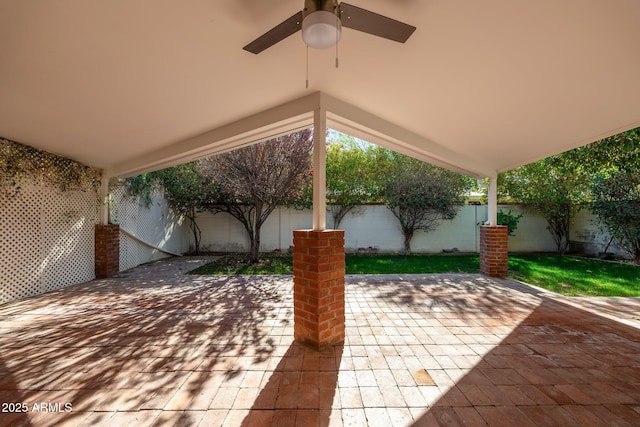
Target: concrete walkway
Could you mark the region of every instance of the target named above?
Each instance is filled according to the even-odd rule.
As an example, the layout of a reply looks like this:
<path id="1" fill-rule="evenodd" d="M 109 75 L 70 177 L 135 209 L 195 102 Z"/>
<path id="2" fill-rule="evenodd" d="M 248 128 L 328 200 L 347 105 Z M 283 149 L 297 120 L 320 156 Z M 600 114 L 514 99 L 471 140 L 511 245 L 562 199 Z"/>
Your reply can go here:
<path id="1" fill-rule="evenodd" d="M 349 276 L 347 287 L 347 338 L 345 344 L 320 353 L 293 343 L 292 277 L 210 276 L 187 276 L 183 273 L 205 262 L 200 258 L 180 258 L 142 266 L 111 279 L 99 280 L 0 306 L 0 425 L 33 426 L 174 426 L 470 426 L 639 426 L 640 418 L 640 299 L 601 299 L 562 298 L 511 280 L 495 280 L 476 275 Z"/>

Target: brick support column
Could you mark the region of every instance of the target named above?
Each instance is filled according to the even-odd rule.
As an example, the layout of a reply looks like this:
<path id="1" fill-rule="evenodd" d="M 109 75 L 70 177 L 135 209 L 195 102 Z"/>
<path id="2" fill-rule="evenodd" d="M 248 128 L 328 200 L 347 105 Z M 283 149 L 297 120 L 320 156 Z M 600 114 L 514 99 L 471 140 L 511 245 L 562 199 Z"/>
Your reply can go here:
<path id="1" fill-rule="evenodd" d="M 344 230 L 326 230 L 322 231 L 304 230 L 295 230 L 293 236 L 294 248 L 293 252 L 294 284 L 294 337 L 297 341 L 315 348 L 319 350 L 344 341 L 345 335 L 345 273 Z"/>
<path id="2" fill-rule="evenodd" d="M 508 274 L 508 226 L 498 226 L 484 225 L 480 227 L 480 272 L 491 277 L 506 277 Z"/>
<path id="3" fill-rule="evenodd" d="M 119 248 L 120 240 L 119 225 L 113 224 L 104 225 L 98 224 L 95 228 L 95 272 L 96 278 L 103 278 L 111 276 L 119 272 Z"/>

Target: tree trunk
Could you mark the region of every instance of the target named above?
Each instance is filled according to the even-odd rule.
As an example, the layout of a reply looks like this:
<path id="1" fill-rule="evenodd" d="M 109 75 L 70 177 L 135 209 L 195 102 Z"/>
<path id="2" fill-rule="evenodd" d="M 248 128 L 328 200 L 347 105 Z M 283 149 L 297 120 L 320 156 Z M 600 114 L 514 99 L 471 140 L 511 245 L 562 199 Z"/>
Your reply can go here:
<path id="1" fill-rule="evenodd" d="M 568 247 L 569 243 L 568 239 L 569 231 L 565 224 L 554 221 L 547 220 L 548 224 L 548 229 L 552 236 L 556 245 L 556 248 L 559 255 L 564 256 Z"/>
<path id="2" fill-rule="evenodd" d="M 256 224 L 254 229 L 253 238 L 251 241 L 251 252 L 250 254 L 252 263 L 257 263 L 259 260 L 260 238 L 260 225 Z"/>
<path id="3" fill-rule="evenodd" d="M 260 238 L 261 227 L 262 223 L 262 203 L 256 203 L 254 213 L 255 215 L 253 223 L 253 232 L 251 238 L 251 242 L 250 255 L 252 263 L 257 263 L 259 260 Z"/>
<path id="4" fill-rule="evenodd" d="M 201 231 L 194 220 L 193 222 L 192 220 L 192 228 L 194 235 L 194 247 L 195 255 L 200 255 L 200 251 Z"/>
<path id="5" fill-rule="evenodd" d="M 199 255 L 200 253 L 201 232 L 201 231 L 195 220 L 195 209 L 192 209 L 188 217 L 194 237 L 194 251 L 195 255 Z"/>
<path id="6" fill-rule="evenodd" d="M 410 255 L 411 253 L 411 242 L 413 234 L 407 231 L 408 232 L 403 233 L 404 235 L 404 254 L 406 255 Z"/>
<path id="7" fill-rule="evenodd" d="M 334 229 L 338 229 L 342 221 L 348 212 L 352 210 L 355 206 L 348 206 L 346 207 L 341 205 L 337 210 L 333 212 L 333 227 Z"/>

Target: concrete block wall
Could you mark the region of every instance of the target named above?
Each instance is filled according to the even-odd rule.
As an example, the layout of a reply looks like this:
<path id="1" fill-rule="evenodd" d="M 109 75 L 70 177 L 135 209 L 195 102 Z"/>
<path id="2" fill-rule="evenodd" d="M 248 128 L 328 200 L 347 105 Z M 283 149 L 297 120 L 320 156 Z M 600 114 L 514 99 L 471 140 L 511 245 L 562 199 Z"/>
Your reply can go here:
<path id="1" fill-rule="evenodd" d="M 348 253 L 371 247 L 380 252 L 400 252 L 403 248 L 403 239 L 397 219 L 384 205 L 367 205 L 359 209 L 357 214 L 348 214 L 340 225 L 340 229 L 345 230 L 345 246 Z M 460 251 L 478 253 L 480 249 L 480 226 L 487 220 L 487 206 L 460 206 L 459 214 L 452 221 L 443 221 L 438 228 L 430 232 L 417 231 L 412 241 L 412 250 L 416 253 L 441 253 L 443 249 L 456 248 Z M 227 214 L 212 215 L 208 213 L 201 213 L 197 219 L 202 231 L 202 250 L 228 252 L 243 252 L 249 250 L 249 240 L 240 223 Z M 287 208 L 277 208 L 268 219 L 262 229 L 261 250 L 265 252 L 276 250 L 287 251 L 293 244 L 293 231 L 297 229 L 307 229 L 312 227 L 312 215 L 310 210 L 298 210 Z M 514 236 L 509 236 L 509 250 L 516 252 L 551 252 L 555 250 L 555 245 L 551 236 L 546 229 L 546 221 L 534 213 L 526 212 Z M 512 209 L 516 213 L 523 212 L 518 206 L 499 206 L 504 210 Z M 333 226 L 328 215 L 329 228 Z"/>

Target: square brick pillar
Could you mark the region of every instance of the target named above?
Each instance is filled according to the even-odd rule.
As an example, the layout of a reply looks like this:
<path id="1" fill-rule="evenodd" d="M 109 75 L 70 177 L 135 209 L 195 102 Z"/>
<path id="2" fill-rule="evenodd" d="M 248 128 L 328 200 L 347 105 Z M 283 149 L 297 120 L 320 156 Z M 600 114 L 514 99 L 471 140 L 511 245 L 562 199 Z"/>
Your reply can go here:
<path id="1" fill-rule="evenodd" d="M 345 267 L 344 230 L 326 230 L 322 231 L 306 230 L 295 230 L 293 234 L 294 302 L 294 338 L 304 344 L 320 350 L 326 347 L 343 342 L 345 337 Z"/>
<path id="2" fill-rule="evenodd" d="M 491 277 L 506 277 L 508 274 L 508 226 L 498 226 L 484 225 L 480 227 L 480 272 Z"/>
<path id="3" fill-rule="evenodd" d="M 119 250 L 120 240 L 119 225 L 114 224 L 103 225 L 99 224 L 95 226 L 95 272 L 96 278 L 105 278 L 113 275 L 119 273 Z"/>

